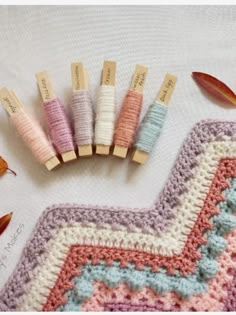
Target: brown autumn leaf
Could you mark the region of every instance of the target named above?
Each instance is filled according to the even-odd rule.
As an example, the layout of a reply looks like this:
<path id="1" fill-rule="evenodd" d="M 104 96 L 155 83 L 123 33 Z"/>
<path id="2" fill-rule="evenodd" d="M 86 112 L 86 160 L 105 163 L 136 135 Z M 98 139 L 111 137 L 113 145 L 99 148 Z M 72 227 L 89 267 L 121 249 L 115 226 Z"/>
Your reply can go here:
<path id="1" fill-rule="evenodd" d="M 8 168 L 8 165 L 6 161 L 0 156 L 0 176 L 2 175 L 8 170 L 14 174 L 15 176 L 17 175 L 16 172 L 15 172 L 12 170 Z"/>
<path id="2" fill-rule="evenodd" d="M 13 212 L 9 213 L 0 218 L 0 236 L 3 233 L 9 224 L 11 220 L 13 213 L 11 213 Z"/>
<path id="3" fill-rule="evenodd" d="M 197 83 L 211 95 L 219 100 L 232 105 L 236 105 L 236 94 L 225 84 L 216 78 L 208 74 L 200 72 L 192 72 L 193 77 Z"/>

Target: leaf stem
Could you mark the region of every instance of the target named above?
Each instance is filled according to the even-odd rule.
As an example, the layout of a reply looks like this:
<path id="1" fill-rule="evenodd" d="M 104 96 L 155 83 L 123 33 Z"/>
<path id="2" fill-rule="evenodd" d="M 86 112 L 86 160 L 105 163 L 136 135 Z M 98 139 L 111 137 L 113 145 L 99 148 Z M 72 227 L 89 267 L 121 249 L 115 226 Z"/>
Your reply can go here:
<path id="1" fill-rule="evenodd" d="M 17 176 L 16 172 L 9 168 L 7 168 L 7 170 L 14 174 L 16 176 Z"/>

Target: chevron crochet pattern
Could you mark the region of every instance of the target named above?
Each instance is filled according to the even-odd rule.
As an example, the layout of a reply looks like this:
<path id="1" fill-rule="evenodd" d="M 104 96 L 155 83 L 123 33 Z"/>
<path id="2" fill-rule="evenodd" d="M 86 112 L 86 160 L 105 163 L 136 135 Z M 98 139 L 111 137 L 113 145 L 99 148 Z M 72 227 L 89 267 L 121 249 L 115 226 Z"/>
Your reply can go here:
<path id="1" fill-rule="evenodd" d="M 44 212 L 24 250 L 21 258 L 14 272 L 0 293 L 0 311 L 186 311 L 236 311 L 236 218 L 234 212 L 236 208 L 236 122 L 228 122 L 207 120 L 197 124 L 185 141 L 167 182 L 161 193 L 150 209 L 113 208 L 92 206 L 64 205 L 53 206 Z"/>

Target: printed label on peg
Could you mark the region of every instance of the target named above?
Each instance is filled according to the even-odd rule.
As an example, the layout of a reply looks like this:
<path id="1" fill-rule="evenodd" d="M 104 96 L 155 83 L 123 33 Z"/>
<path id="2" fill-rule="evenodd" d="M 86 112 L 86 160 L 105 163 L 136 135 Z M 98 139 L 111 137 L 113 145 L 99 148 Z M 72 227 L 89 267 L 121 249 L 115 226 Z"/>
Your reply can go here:
<path id="1" fill-rule="evenodd" d="M 104 85 L 108 85 L 115 86 L 116 68 L 116 62 L 112 61 L 104 61 L 101 84 Z"/>
<path id="2" fill-rule="evenodd" d="M 172 94 L 173 94 L 174 89 L 177 81 L 177 77 L 173 75 L 169 74 L 166 74 L 166 75 L 163 82 L 158 94 L 156 98 L 156 100 L 164 104 L 164 105 L 168 105 L 169 102 Z"/>
<path id="3" fill-rule="evenodd" d="M 23 108 L 23 103 L 22 102 L 13 90 L 10 90 L 10 93 L 15 100 L 21 108 L 22 106 Z"/>
<path id="4" fill-rule="evenodd" d="M 76 62 L 78 63 L 72 63 L 71 65 L 72 83 L 73 90 L 82 90 L 87 89 L 87 87 L 85 75 L 85 71 L 82 63 Z"/>
<path id="5" fill-rule="evenodd" d="M 55 99 L 56 97 L 55 93 L 53 89 L 52 85 L 47 72 L 41 72 L 36 74 L 36 78 L 38 83 L 41 95 L 44 102 L 46 102 L 52 99 Z"/>
<path id="6" fill-rule="evenodd" d="M 148 72 L 148 68 L 142 65 L 136 65 L 135 71 L 133 75 L 132 80 L 130 87 L 130 90 L 133 90 L 134 92 L 143 93 L 144 85 L 145 85 L 146 77 Z"/>
<path id="7" fill-rule="evenodd" d="M 8 89 L 4 87 L 0 91 L 0 99 L 3 105 L 9 114 L 10 115 L 11 115 L 17 112 L 21 107 L 19 104 L 8 90 Z"/>

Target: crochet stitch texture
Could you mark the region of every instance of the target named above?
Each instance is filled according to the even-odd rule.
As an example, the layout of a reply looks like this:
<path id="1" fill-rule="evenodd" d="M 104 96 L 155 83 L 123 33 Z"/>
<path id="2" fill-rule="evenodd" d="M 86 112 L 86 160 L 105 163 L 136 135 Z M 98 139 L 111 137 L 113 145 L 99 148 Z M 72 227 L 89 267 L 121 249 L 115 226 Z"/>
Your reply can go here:
<path id="1" fill-rule="evenodd" d="M 234 214 L 236 207 L 236 122 L 229 122 L 208 120 L 197 123 L 186 140 L 164 188 L 154 205 L 149 209 L 114 208 L 72 205 L 53 206 L 44 212 L 24 250 L 21 258 L 13 274 L 0 293 L 0 311 L 164 311 L 207 311 L 236 310 L 235 290 L 236 286 L 236 218 Z"/>

